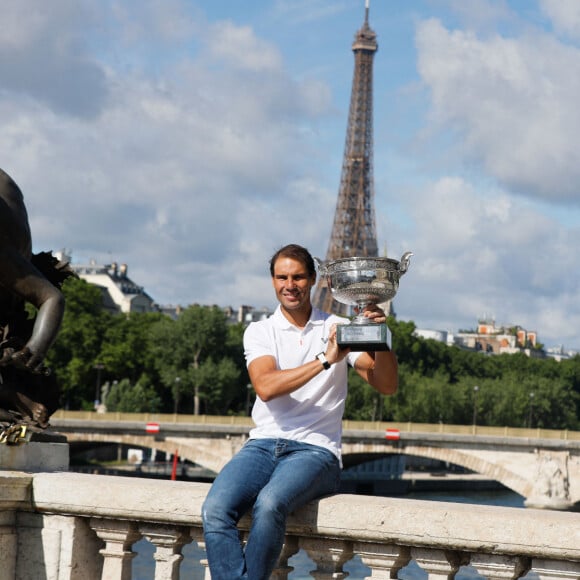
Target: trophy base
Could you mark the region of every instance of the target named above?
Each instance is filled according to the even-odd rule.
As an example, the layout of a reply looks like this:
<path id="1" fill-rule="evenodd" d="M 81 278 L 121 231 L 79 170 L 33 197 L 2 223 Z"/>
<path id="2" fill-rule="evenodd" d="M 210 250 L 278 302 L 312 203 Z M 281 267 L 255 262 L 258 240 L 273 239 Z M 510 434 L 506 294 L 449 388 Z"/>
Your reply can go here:
<path id="1" fill-rule="evenodd" d="M 392 338 L 391 332 L 386 324 L 374 323 L 366 324 L 341 324 L 337 326 L 337 345 L 342 348 L 347 347 L 356 352 L 361 351 L 369 352 L 378 351 L 386 351 L 391 350 Z"/>

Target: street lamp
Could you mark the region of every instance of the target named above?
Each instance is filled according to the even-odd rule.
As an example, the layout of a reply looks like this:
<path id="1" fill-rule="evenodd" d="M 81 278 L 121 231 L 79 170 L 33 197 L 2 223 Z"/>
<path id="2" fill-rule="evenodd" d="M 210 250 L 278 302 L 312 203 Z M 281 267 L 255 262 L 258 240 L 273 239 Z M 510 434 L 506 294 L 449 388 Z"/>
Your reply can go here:
<path id="1" fill-rule="evenodd" d="M 246 386 L 247 391 L 246 402 L 246 416 L 250 416 L 251 414 L 251 394 L 253 387 L 251 383 L 248 383 Z"/>
<path id="2" fill-rule="evenodd" d="M 177 414 L 178 410 L 178 404 L 180 396 L 180 387 L 181 377 L 177 376 L 174 380 L 174 414 Z"/>
<path id="3" fill-rule="evenodd" d="M 476 426 L 477 422 L 477 397 L 479 389 L 479 385 L 478 387 L 477 385 L 473 387 L 474 394 L 473 397 L 473 416 L 472 423 L 474 427 Z"/>
<path id="4" fill-rule="evenodd" d="M 533 403 L 535 395 L 535 393 L 530 391 L 529 396 L 529 405 L 528 424 L 528 428 L 532 428 L 533 408 Z"/>
<path id="5" fill-rule="evenodd" d="M 100 396 L 101 376 L 101 372 L 105 367 L 104 363 L 96 362 L 93 368 L 97 370 L 97 374 L 95 394 L 95 399 L 94 403 L 95 409 L 99 406 L 100 402 Z"/>

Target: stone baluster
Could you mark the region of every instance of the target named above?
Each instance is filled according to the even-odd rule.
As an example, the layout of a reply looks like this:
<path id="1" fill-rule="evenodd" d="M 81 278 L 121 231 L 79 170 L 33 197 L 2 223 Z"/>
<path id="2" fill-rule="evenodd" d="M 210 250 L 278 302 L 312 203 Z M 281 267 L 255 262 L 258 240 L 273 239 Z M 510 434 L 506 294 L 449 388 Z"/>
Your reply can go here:
<path id="1" fill-rule="evenodd" d="M 206 555 L 206 550 L 202 527 L 192 527 L 190 530 L 190 534 L 193 539 L 196 543 L 199 549 Z M 205 558 L 200 558 L 199 563 L 204 569 L 205 571 L 202 577 L 205 580 L 211 580 L 211 579 L 207 557 L 203 557 Z"/>
<path id="2" fill-rule="evenodd" d="M 139 540 L 141 536 L 136 523 L 127 521 L 95 518 L 90 518 L 90 526 L 95 532 L 99 538 L 105 542 L 105 547 L 98 552 L 104 557 L 102 576 L 102 580 L 131 580 L 132 570 L 132 561 L 136 554 L 131 549 L 134 543 Z"/>
<path id="3" fill-rule="evenodd" d="M 293 567 L 288 565 L 288 560 L 299 551 L 299 542 L 297 536 L 286 536 L 284 545 L 276 567 L 271 576 L 271 580 L 287 580 L 289 575 L 294 569 Z"/>
<path id="4" fill-rule="evenodd" d="M 458 552 L 437 549 L 421 548 L 416 548 L 411 548 L 411 556 L 423 570 L 427 572 L 428 576 L 428 580 L 452 580 L 460 567 L 469 562 L 469 555 Z"/>
<path id="5" fill-rule="evenodd" d="M 489 580 L 515 580 L 525 575 L 530 570 L 530 562 L 529 558 L 504 556 L 490 554 L 474 553 L 470 559 L 470 565 L 477 570 L 478 573 Z"/>
<path id="6" fill-rule="evenodd" d="M 317 567 L 316 569 L 310 572 L 313 578 L 320 580 L 331 579 L 341 579 L 348 577 L 348 572 L 344 572 L 343 565 L 352 558 L 353 554 L 352 543 L 347 541 L 327 539 L 323 538 L 302 538 L 300 543 Z"/>
<path id="7" fill-rule="evenodd" d="M 180 577 L 179 572 L 183 556 L 181 552 L 184 545 L 190 543 L 192 539 L 187 529 L 173 526 L 144 524 L 139 527 L 140 531 L 143 536 L 154 545 L 156 549 L 154 554 L 155 566 L 155 580 L 179 580 Z"/>
<path id="8" fill-rule="evenodd" d="M 410 549 L 405 546 L 388 545 L 376 543 L 359 542 L 355 542 L 353 549 L 354 553 L 359 554 L 362 562 L 371 569 L 371 575 L 366 578 L 376 580 L 389 580 L 396 577 L 399 570 L 407 565 L 411 559 Z"/>
<path id="9" fill-rule="evenodd" d="M 18 551 L 18 542 L 17 529 L 15 526 L 15 515 L 13 511 L 0 511 L 0 561 L 2 562 L 0 574 L 0 578 L 16 578 L 16 559 Z"/>
<path id="10" fill-rule="evenodd" d="M 559 561 L 537 558 L 533 558 L 531 565 L 531 570 L 537 574 L 541 580 L 580 580 L 580 562 L 564 561 Z"/>

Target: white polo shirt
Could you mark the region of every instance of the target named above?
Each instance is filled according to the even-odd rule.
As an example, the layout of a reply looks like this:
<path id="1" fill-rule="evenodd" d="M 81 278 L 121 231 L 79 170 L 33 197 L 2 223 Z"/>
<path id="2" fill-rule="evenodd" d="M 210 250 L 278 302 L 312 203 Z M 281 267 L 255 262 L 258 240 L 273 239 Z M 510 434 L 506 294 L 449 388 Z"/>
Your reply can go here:
<path id="1" fill-rule="evenodd" d="M 347 391 L 348 364 L 352 366 L 361 353 L 353 352 L 338 363 L 332 365 L 329 370 L 323 370 L 308 383 L 291 393 L 266 402 L 257 397 L 251 414 L 256 427 L 250 431 L 250 438 L 284 438 L 318 445 L 328 449 L 341 459 L 342 419 Z M 287 321 L 279 306 L 268 319 L 251 323 L 244 333 L 244 347 L 247 366 L 258 357 L 272 356 L 280 370 L 295 368 L 314 360 L 317 354 L 326 351 L 329 332 L 332 324 L 349 322 L 345 318 L 328 314 L 313 308 L 310 319 L 302 330 Z"/>

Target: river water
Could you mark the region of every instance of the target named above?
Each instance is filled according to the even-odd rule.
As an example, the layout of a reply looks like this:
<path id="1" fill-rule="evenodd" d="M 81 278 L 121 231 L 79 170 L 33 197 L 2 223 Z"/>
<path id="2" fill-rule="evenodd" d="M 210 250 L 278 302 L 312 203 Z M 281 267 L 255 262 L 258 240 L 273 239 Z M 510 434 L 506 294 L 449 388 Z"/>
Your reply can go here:
<path id="1" fill-rule="evenodd" d="M 466 503 L 512 507 L 524 507 L 524 498 L 515 493 L 508 490 L 484 491 L 471 492 L 467 491 L 441 492 L 414 492 L 403 496 L 409 499 Z M 154 580 L 154 573 L 153 546 L 147 542 L 142 540 L 134 546 L 134 550 L 139 553 L 133 562 L 133 569 L 132 580 Z M 201 552 L 194 543 L 183 548 L 184 559 L 181 566 L 181 579 L 186 580 L 195 580 L 203 578 L 204 569 L 197 563 Z M 289 560 L 289 565 L 295 567 L 288 580 L 311 580 L 310 571 L 315 569 L 315 565 L 303 549 Z M 349 572 L 348 580 L 362 580 L 369 576 L 371 570 L 361 562 L 359 557 L 355 556 L 352 560 L 345 565 L 344 569 Z M 400 571 L 398 576 L 399 580 L 426 580 L 428 574 L 412 562 Z M 456 576 L 456 580 L 479 580 L 483 578 L 471 567 L 462 567 Z"/>

